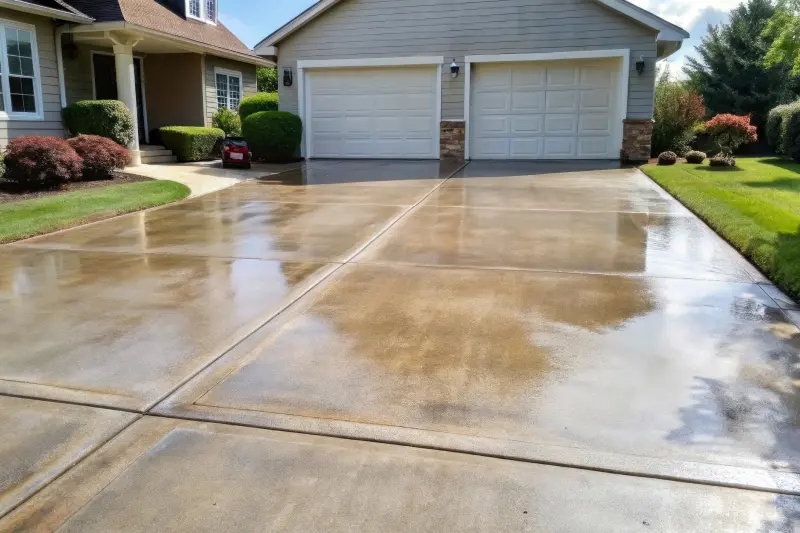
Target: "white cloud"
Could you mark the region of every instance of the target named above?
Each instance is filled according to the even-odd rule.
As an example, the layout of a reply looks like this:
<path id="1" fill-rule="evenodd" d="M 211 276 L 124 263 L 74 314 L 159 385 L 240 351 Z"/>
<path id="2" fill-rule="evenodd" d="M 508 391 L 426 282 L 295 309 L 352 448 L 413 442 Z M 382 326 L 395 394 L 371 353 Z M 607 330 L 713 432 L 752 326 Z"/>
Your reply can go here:
<path id="1" fill-rule="evenodd" d="M 710 8 L 716 11 L 729 12 L 739 4 L 741 0 L 629 0 L 633 3 L 687 30 L 692 28 L 704 15 Z"/>

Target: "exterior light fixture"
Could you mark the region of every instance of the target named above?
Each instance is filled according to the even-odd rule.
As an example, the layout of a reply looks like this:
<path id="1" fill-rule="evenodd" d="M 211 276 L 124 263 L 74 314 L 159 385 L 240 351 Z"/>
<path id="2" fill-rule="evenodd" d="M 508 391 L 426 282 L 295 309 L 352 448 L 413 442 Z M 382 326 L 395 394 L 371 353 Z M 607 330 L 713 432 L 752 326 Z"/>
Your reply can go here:
<path id="1" fill-rule="evenodd" d="M 291 68 L 284 68 L 283 73 L 283 85 L 286 87 L 291 87 L 293 83 L 293 74 Z"/>
<path id="2" fill-rule="evenodd" d="M 639 61 L 637 61 L 636 65 L 636 69 L 638 73 L 640 75 L 644 73 L 646 64 L 643 56 L 641 56 Z"/>
<path id="3" fill-rule="evenodd" d="M 450 68 L 451 68 L 451 73 L 453 78 L 457 78 L 459 74 L 460 68 L 458 64 L 456 63 L 455 58 L 454 58 Z"/>

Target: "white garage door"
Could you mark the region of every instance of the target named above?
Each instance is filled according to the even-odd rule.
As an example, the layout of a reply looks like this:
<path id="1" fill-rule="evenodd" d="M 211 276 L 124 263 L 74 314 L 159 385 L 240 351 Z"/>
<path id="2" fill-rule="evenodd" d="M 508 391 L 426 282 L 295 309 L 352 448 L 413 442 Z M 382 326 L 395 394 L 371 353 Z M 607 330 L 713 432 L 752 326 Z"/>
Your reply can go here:
<path id="1" fill-rule="evenodd" d="M 308 71 L 308 128 L 310 157 L 332 158 L 439 158 L 437 109 L 438 91 L 438 71 L 436 66 L 413 67 L 340 69 Z"/>
<path id="2" fill-rule="evenodd" d="M 470 157 L 474 159 L 619 159 L 621 144 L 622 118 L 618 111 L 620 60 L 596 60 L 588 62 L 580 61 L 479 64 L 473 66 L 470 127 Z"/>

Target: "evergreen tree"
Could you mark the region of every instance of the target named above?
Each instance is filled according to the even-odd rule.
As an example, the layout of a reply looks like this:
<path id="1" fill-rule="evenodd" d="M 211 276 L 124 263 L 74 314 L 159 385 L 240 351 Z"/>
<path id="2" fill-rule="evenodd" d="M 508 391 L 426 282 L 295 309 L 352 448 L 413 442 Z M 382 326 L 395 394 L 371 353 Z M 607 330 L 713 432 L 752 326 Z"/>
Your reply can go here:
<path id="1" fill-rule="evenodd" d="M 702 95 L 706 106 L 712 114 L 728 113 L 740 115 L 752 115 L 752 123 L 762 128 L 769 110 L 778 105 L 795 99 L 797 82 L 789 74 L 791 66 L 780 62 L 769 66 L 764 61 L 773 41 L 765 31 L 777 8 L 768 0 L 747 0 L 731 12 L 729 23 L 718 27 L 710 26 L 708 35 L 696 49 L 698 58 L 687 57 L 688 64 L 683 71 L 688 75 L 690 85 Z"/>

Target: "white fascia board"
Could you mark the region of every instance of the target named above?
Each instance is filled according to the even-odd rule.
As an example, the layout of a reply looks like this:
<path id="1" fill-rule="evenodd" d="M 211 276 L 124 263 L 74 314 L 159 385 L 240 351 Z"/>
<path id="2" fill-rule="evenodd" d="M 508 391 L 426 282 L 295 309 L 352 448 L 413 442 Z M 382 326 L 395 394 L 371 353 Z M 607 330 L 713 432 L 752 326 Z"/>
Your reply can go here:
<path id="1" fill-rule="evenodd" d="M 297 30 L 326 11 L 341 0 L 321 0 L 283 26 L 257 44 L 256 48 L 263 46 L 271 46 L 277 43 L 284 38 Z"/>
<path id="2" fill-rule="evenodd" d="M 418 56 L 414 57 L 363 58 L 353 59 L 317 60 L 303 60 L 297 62 L 297 69 L 324 68 L 347 68 L 370 67 L 410 66 L 421 65 L 441 65 L 444 61 L 444 56 Z"/>

